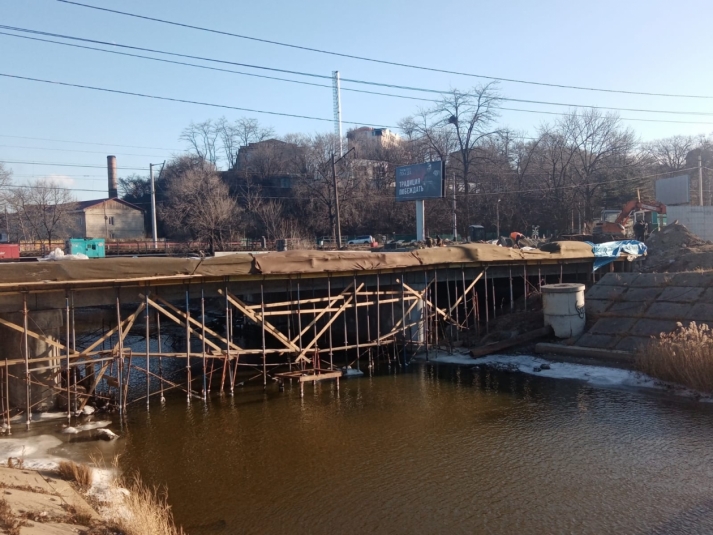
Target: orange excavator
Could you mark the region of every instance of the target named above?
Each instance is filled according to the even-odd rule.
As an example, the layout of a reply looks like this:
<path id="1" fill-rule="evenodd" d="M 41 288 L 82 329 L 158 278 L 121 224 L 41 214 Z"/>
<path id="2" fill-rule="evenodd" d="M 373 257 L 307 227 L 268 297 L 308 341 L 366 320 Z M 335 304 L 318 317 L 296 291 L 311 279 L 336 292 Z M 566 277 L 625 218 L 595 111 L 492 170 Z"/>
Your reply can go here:
<path id="1" fill-rule="evenodd" d="M 601 221 L 596 222 L 592 231 L 593 235 L 611 236 L 612 239 L 621 239 L 627 237 L 626 225 L 632 212 L 643 210 L 655 212 L 662 215 L 666 215 L 666 205 L 657 201 L 649 201 L 631 200 L 624 205 L 618 215 L 615 210 L 604 210 L 602 213 Z M 612 220 L 615 215 L 616 217 Z"/>

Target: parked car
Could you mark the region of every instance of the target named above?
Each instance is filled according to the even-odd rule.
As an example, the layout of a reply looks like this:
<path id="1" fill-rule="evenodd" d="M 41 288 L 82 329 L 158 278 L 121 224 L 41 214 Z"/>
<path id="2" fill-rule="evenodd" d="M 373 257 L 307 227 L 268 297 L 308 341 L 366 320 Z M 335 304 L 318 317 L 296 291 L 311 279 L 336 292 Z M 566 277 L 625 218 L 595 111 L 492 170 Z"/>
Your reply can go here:
<path id="1" fill-rule="evenodd" d="M 365 236 L 358 236 L 355 238 L 348 241 L 348 245 L 370 244 L 374 242 L 374 240 L 372 236 L 368 235 L 363 235 Z"/>

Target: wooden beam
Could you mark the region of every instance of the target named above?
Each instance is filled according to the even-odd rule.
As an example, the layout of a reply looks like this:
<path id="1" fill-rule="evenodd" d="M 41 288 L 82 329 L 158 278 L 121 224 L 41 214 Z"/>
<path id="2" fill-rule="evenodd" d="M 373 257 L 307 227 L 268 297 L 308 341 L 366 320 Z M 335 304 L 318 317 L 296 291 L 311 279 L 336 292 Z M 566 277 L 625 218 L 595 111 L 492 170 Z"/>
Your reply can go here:
<path id="1" fill-rule="evenodd" d="M 244 351 L 244 349 L 233 342 L 229 342 L 228 340 L 209 328 L 205 326 L 205 332 L 215 337 L 219 340 L 224 343 L 229 343 L 232 349 L 239 351 Z M 167 301 L 156 295 L 155 299 L 160 302 L 173 311 L 185 320 L 186 314 L 182 311 Z M 197 327 L 203 328 L 202 323 L 198 321 L 191 317 L 188 317 L 189 321 Z M 150 297 L 148 301 L 151 301 Z"/>
<path id="2" fill-rule="evenodd" d="M 259 324 L 262 322 L 265 326 L 265 330 L 271 334 L 286 347 L 292 351 L 299 352 L 299 348 L 278 330 L 257 313 L 247 307 L 244 303 L 228 292 L 227 298 L 229 302 L 251 320 Z M 222 295 L 225 295 L 224 291 L 218 288 L 218 292 Z"/>

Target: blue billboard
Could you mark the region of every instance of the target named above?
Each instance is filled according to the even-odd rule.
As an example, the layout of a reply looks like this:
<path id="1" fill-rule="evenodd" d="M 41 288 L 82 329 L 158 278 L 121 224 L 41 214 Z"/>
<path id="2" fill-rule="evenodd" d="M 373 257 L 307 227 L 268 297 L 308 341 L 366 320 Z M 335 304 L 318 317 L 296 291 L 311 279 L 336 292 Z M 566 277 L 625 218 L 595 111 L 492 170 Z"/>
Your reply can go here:
<path id="1" fill-rule="evenodd" d="M 444 165 L 442 161 L 435 161 L 426 163 L 397 167 L 395 171 L 395 193 L 397 201 L 409 201 L 440 198 L 444 197 Z"/>

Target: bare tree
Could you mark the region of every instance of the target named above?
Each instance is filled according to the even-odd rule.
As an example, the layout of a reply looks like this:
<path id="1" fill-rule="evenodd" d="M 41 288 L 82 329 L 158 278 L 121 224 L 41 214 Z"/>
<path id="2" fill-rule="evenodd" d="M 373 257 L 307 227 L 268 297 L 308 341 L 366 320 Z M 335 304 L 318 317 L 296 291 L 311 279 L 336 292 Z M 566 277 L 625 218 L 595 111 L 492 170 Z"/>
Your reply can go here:
<path id="1" fill-rule="evenodd" d="M 260 204 L 255 211 L 261 222 L 266 236 L 271 240 L 282 238 L 281 233 L 283 229 L 282 223 L 284 219 L 283 209 L 283 205 L 280 201 L 270 200 Z"/>
<path id="2" fill-rule="evenodd" d="M 12 189 L 8 202 L 17 219 L 18 225 L 23 232 L 26 239 L 37 240 L 42 244 L 45 240 L 51 245 L 52 240 L 59 237 L 69 237 L 73 221 L 72 214 L 76 209 L 76 200 L 68 189 L 59 186 L 51 180 L 40 179 L 29 184 L 25 187 L 17 187 Z"/>
<path id="3" fill-rule="evenodd" d="M 8 192 L 7 189 L 12 182 L 12 170 L 8 168 L 2 163 L 0 163 L 0 203 L 6 198 Z"/>
<path id="4" fill-rule="evenodd" d="M 558 123 L 563 134 L 572 147 L 575 157 L 573 169 L 574 185 L 583 205 L 585 218 L 589 219 L 593 218 L 595 201 L 601 190 L 623 170 L 632 165 L 633 161 L 630 157 L 636 144 L 636 139 L 632 129 L 624 128 L 617 114 L 605 114 L 595 109 L 580 111 L 574 111 Z"/>
<path id="5" fill-rule="evenodd" d="M 258 120 L 249 118 L 240 118 L 231 124 L 224 116 L 216 122 L 215 127 L 219 135 L 222 144 L 224 156 L 228 163 L 228 169 L 234 169 L 238 162 L 238 152 L 240 147 L 247 146 L 251 143 L 263 141 L 274 136 L 274 129 L 261 126 Z"/>
<path id="6" fill-rule="evenodd" d="M 189 126 L 183 130 L 180 139 L 187 142 L 192 150 L 197 156 L 213 165 L 217 164 L 218 157 L 217 152 L 217 145 L 220 134 L 219 128 L 210 120 L 199 123 L 195 123 L 191 122 Z"/>
<path id="7" fill-rule="evenodd" d="M 220 249 L 231 239 L 236 228 L 236 222 L 240 220 L 240 210 L 235 200 L 229 194 L 229 188 L 221 179 L 214 165 L 204 162 L 203 165 L 184 166 L 181 173 L 172 173 L 166 185 L 165 202 L 159 211 L 167 228 L 174 236 L 184 236 L 206 243 L 211 254 Z"/>
<path id="8" fill-rule="evenodd" d="M 698 145 L 692 136 L 674 136 L 672 137 L 653 141 L 645 144 L 644 149 L 649 156 L 653 159 L 654 164 L 661 170 L 665 172 L 671 172 L 686 168 L 686 156 Z"/>

